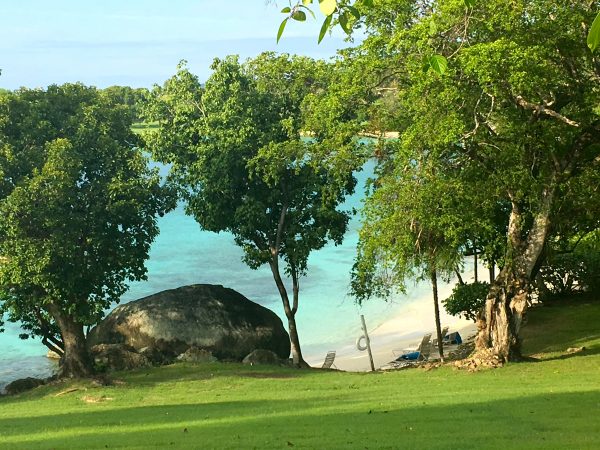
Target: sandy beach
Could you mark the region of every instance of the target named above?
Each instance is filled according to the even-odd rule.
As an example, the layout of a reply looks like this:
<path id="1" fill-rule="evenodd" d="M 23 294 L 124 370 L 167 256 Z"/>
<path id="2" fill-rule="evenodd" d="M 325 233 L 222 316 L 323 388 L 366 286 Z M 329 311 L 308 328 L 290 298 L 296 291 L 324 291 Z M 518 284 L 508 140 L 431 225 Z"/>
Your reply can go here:
<path id="1" fill-rule="evenodd" d="M 433 307 L 432 302 L 423 300 L 412 305 L 400 316 L 393 317 L 374 328 L 369 327 L 368 317 L 365 318 L 370 339 L 375 368 L 379 369 L 395 358 L 394 351 L 417 347 L 425 333 L 432 333 L 432 339 L 436 337 Z M 370 365 L 367 351 L 358 351 L 355 341 L 363 334 L 359 322 L 356 328 L 355 336 L 348 336 L 348 344 L 340 348 L 330 349 L 336 351 L 336 357 L 334 363 L 337 369 L 347 371 L 370 371 Z M 474 322 L 448 315 L 442 308 L 440 315 L 442 327 L 449 326 L 449 333 L 458 331 L 464 341 L 476 333 L 476 326 Z M 308 355 L 306 359 L 309 364 L 314 367 L 321 367 L 326 353 L 320 355 Z M 432 358 L 435 353 L 432 349 Z"/>
<path id="2" fill-rule="evenodd" d="M 431 291 L 426 289 L 415 296 L 403 300 L 404 305 L 396 315 L 391 315 L 389 319 L 377 324 L 370 323 L 367 315 L 365 319 L 370 340 L 375 369 L 380 368 L 396 358 L 394 351 L 398 352 L 408 348 L 417 348 L 424 334 L 432 332 L 432 340 L 436 338 L 434 307 Z M 356 317 L 356 324 L 352 335 L 348 336 L 347 343 L 338 348 L 322 348 L 322 354 L 311 353 L 304 356 L 306 360 L 312 367 L 321 367 L 327 351 L 336 350 L 336 356 L 334 364 L 338 370 L 359 372 L 371 370 L 367 351 L 358 351 L 356 341 L 363 333 L 359 317 Z M 449 326 L 448 333 L 459 332 L 463 342 L 476 334 L 477 330 L 476 324 L 472 321 L 449 315 L 440 302 L 440 321 L 442 327 Z M 453 278 L 447 282 L 440 280 L 438 287 L 439 298 L 444 299 L 450 296 L 457 280 Z M 469 283 L 474 281 L 474 273 L 471 257 L 465 260 L 466 270 L 463 270 L 463 279 Z M 480 262 L 478 266 L 480 274 L 487 274 L 487 268 Z M 436 359 L 439 355 L 432 349 L 430 359 Z M 454 350 L 456 346 L 445 347 L 445 354 Z"/>

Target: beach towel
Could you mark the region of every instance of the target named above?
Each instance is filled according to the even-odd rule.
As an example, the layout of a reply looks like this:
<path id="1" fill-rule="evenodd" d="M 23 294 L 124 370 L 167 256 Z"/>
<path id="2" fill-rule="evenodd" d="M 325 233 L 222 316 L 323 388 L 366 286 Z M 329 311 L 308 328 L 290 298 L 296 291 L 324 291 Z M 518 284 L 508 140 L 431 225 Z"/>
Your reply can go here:
<path id="1" fill-rule="evenodd" d="M 419 358 L 420 354 L 420 352 L 419 351 L 415 351 L 413 352 L 407 353 L 402 355 L 396 359 L 396 361 L 403 360 L 416 360 Z"/>

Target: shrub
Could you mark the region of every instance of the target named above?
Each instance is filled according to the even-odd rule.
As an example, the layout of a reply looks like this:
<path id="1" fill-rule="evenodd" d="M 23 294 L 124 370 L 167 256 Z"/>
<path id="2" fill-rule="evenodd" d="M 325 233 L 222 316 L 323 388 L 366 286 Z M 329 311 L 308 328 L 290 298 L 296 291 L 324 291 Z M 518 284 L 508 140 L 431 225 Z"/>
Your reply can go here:
<path id="1" fill-rule="evenodd" d="M 446 299 L 442 301 L 445 309 L 451 315 L 462 317 L 475 321 L 478 315 L 483 308 L 485 304 L 486 297 L 489 291 L 490 285 L 486 282 L 476 282 L 469 284 L 457 284 L 454 288 L 452 294 Z"/>
<path id="2" fill-rule="evenodd" d="M 546 300 L 559 297 L 566 297 L 588 292 L 600 292 L 600 250 L 586 246 L 583 246 L 570 253 L 555 254 L 548 258 L 547 263 L 540 268 L 540 277 L 545 289 L 540 289 L 540 300 Z"/>

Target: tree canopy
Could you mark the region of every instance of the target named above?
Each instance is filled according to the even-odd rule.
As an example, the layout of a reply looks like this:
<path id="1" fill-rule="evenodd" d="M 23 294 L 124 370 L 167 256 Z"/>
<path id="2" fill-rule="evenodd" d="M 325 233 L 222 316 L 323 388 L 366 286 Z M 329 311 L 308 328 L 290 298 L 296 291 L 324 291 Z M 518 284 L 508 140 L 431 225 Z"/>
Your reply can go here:
<path id="1" fill-rule="evenodd" d="M 89 374 L 92 368 L 85 346 L 84 326 L 94 325 L 102 318 L 104 311 L 126 291 L 128 281 L 144 279 L 146 273 L 145 264 L 151 243 L 158 233 L 156 218 L 170 207 L 168 191 L 162 187 L 158 173 L 148 168 L 148 161 L 134 145 L 136 138 L 130 130 L 131 119 L 126 106 L 117 107 L 95 89 L 78 84 L 68 84 L 41 90 L 23 89 L 0 97 L 0 213 L 3 218 L 0 227 L 0 313 L 7 315 L 9 320 L 21 322 L 26 335 L 42 337 L 49 347 L 63 354 L 62 375 L 77 376 Z"/>
<path id="2" fill-rule="evenodd" d="M 352 34 L 354 28 L 364 17 L 365 13 L 370 14 L 370 10 L 376 3 L 372 0 L 320 0 L 316 1 L 310 0 L 299 0 L 295 4 L 288 7 L 284 7 L 281 12 L 289 16 L 281 23 L 277 36 L 278 42 L 284 30 L 288 20 L 305 21 L 307 18 L 306 11 L 316 20 L 316 16 L 313 10 L 313 4 L 318 3 L 320 11 L 325 17 L 318 39 L 320 43 L 324 36 L 336 23 L 348 34 Z M 600 45 L 600 12 L 598 12 L 588 29 L 586 43 L 593 53 Z M 463 0 L 462 2 L 465 8 L 468 9 L 476 6 L 478 0 Z"/>
<path id="3" fill-rule="evenodd" d="M 328 111 L 330 117 L 315 121 L 315 112 L 323 110 L 321 95 L 326 94 L 329 77 L 327 64 L 306 58 L 267 53 L 241 64 L 236 56 L 215 60 L 212 66 L 213 73 L 204 86 L 182 65 L 174 77 L 153 90 L 148 112 L 150 120 L 159 120 L 159 130 L 148 137 L 149 147 L 157 159 L 172 165 L 170 176 L 180 186 L 187 213 L 193 216 L 204 230 L 232 232 L 236 243 L 244 250 L 244 261 L 253 269 L 267 263 L 270 267 L 288 319 L 294 364 L 304 366 L 295 319 L 299 303 L 300 278 L 306 273 L 309 254 L 321 248 L 329 241 L 341 244 L 350 214 L 337 209 L 347 195 L 353 192 L 356 182 L 351 172 L 363 163 L 353 152 L 357 141 L 352 119 L 332 136 L 327 133 L 336 117 L 352 118 L 352 104 L 339 104 Z M 284 274 L 291 278 L 292 294 L 288 294 Z M 349 158 L 335 158 L 335 154 L 344 154 Z"/>
<path id="4" fill-rule="evenodd" d="M 485 317 L 480 324 L 478 348 L 502 360 L 518 357 L 521 319 L 527 308 L 531 281 L 540 265 L 548 238 L 554 233 L 572 233 L 585 222 L 588 228 L 599 227 L 597 216 L 590 221 L 586 210 L 596 211 L 598 200 L 588 182 L 598 177 L 598 159 L 600 139 L 598 61 L 586 45 L 586 24 L 592 23 L 595 13 L 594 5 L 581 3 L 568 6 L 551 1 L 478 2 L 466 10 L 463 0 L 450 0 L 425 3 L 397 0 L 374 5 L 364 19 L 368 38 L 352 55 L 353 63 L 377 68 L 378 74 L 372 84 L 382 97 L 385 91 L 393 107 L 384 124 L 399 134 L 398 143 L 383 144 L 382 156 L 392 163 L 394 176 L 384 175 L 377 180 L 377 188 L 367 204 L 367 218 L 374 214 L 385 216 L 387 211 L 394 211 L 393 199 L 377 193 L 377 189 L 393 195 L 395 183 L 412 183 L 410 170 L 403 174 L 426 155 L 434 169 L 439 195 L 437 221 L 465 214 L 459 227 L 445 226 L 444 236 L 452 243 L 460 230 L 463 240 L 491 233 L 486 239 L 496 242 L 494 229 L 506 231 L 502 248 L 502 270 L 487 300 Z M 392 236 L 373 244 L 365 231 L 359 261 L 370 246 L 395 254 L 394 246 L 401 244 Z M 450 62 L 444 75 L 425 74 L 430 54 L 440 54 Z M 502 216 L 506 210 L 508 222 L 491 220 L 494 210 Z M 424 186 L 415 186 L 414 200 L 421 200 Z M 447 193 L 453 191 L 455 205 L 443 201 Z M 567 207 L 564 201 L 568 196 L 574 208 Z M 367 220 L 365 230 L 373 225 Z"/>

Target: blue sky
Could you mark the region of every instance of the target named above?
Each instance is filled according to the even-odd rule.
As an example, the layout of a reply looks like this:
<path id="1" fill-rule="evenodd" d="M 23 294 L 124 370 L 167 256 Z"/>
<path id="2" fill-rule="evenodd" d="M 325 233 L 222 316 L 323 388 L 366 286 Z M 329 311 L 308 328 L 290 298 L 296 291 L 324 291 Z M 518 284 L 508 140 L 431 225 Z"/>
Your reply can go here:
<path id="1" fill-rule="evenodd" d="M 10 89 L 26 86 L 31 88 L 77 81 L 101 87 L 117 84 L 138 87 L 149 87 L 155 83 L 161 83 L 175 72 L 177 63 L 182 59 L 188 60 L 190 69 L 203 80 L 209 75 L 209 66 L 213 58 L 237 53 L 244 59 L 267 50 L 301 54 L 318 58 L 327 58 L 335 54 L 336 49 L 346 46 L 339 31 L 317 46 L 316 40 L 322 17 L 315 21 L 311 18 L 305 23 L 289 23 L 279 46 L 275 41 L 276 32 L 283 15 L 278 11 L 288 4 L 286 0 L 268 4 L 263 0 L 55 0 L 4 0 L 1 5 L 0 26 L 0 87 Z"/>

